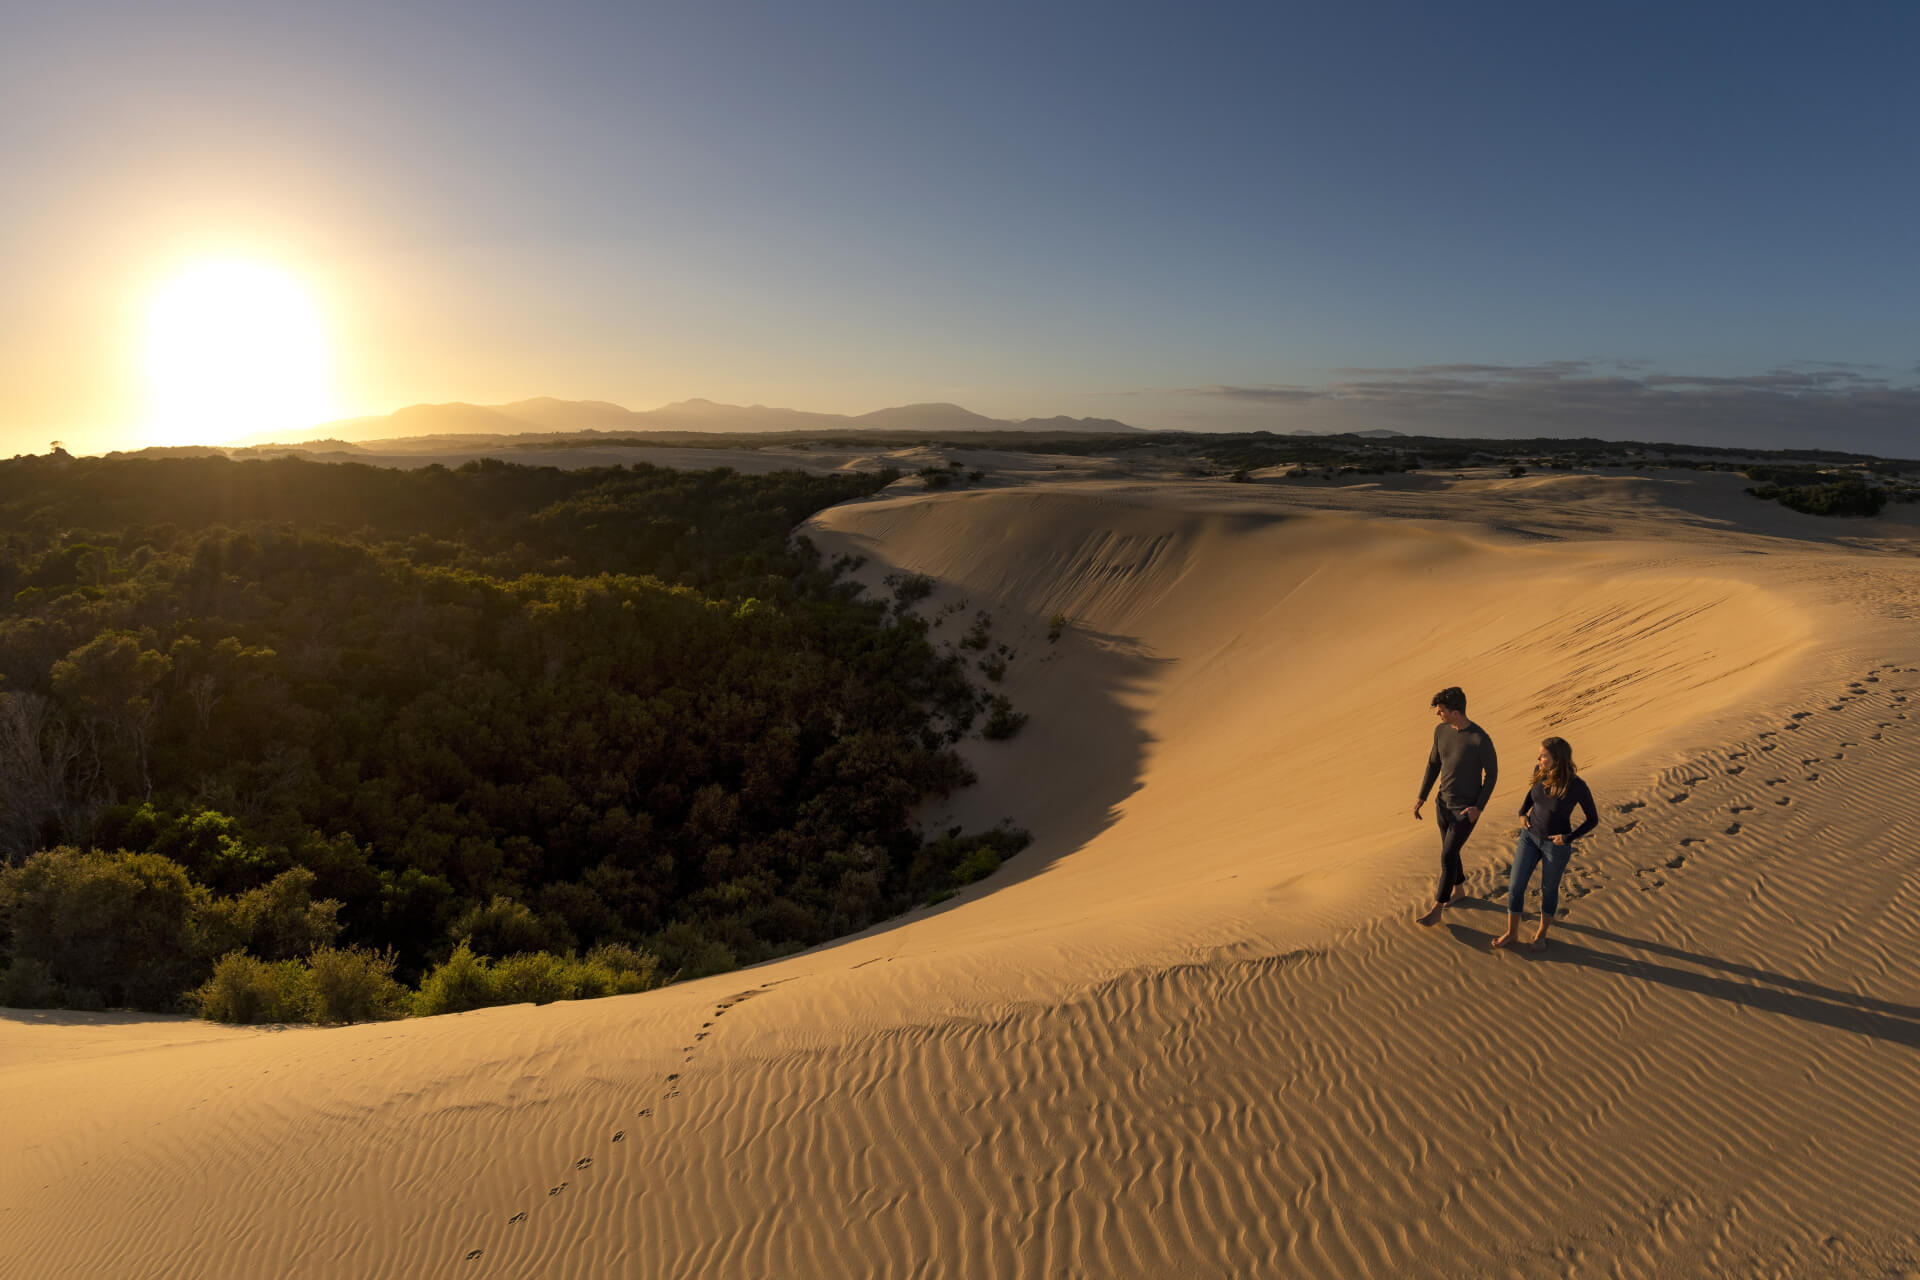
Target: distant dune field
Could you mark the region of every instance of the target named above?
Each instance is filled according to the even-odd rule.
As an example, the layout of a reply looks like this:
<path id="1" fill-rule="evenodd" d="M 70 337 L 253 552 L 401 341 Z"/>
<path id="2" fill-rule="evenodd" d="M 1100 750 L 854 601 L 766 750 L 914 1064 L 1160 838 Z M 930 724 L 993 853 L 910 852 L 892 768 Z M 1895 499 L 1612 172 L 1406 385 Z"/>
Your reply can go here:
<path id="1" fill-rule="evenodd" d="M 983 612 L 1010 656 L 1004 686 L 1032 721 L 1012 742 L 968 745 L 980 782 L 926 822 L 974 827 L 1006 816 L 1035 833 L 1033 846 L 963 895 L 805 955 L 643 995 L 334 1029 L 251 1030 L 122 1015 L 0 1014 L 0 1087 L 10 1151 L 0 1166 L 0 1276 L 1619 1276 L 1920 1274 L 1920 717 L 1920 532 L 1910 520 L 1821 520 L 1750 499 L 1724 474 L 1408 476 L 1366 485 L 1188 480 L 1102 461 L 924 450 L 987 472 L 981 488 L 927 493 L 915 482 L 820 514 L 805 531 L 830 554 L 864 555 L 863 581 L 924 572 L 938 585 L 918 607 L 952 641 Z M 1503 897 L 1514 814 L 1540 737 L 1568 737 L 1600 802 L 1602 824 L 1574 857 L 1554 945 L 1541 955 L 1487 953 L 1505 907 L 1488 896 L 1428 931 L 1410 923 L 1436 869 L 1434 829 L 1409 817 L 1432 729 L 1429 694 L 1458 683 L 1502 752 L 1500 787 L 1466 854 L 1474 892 Z"/>

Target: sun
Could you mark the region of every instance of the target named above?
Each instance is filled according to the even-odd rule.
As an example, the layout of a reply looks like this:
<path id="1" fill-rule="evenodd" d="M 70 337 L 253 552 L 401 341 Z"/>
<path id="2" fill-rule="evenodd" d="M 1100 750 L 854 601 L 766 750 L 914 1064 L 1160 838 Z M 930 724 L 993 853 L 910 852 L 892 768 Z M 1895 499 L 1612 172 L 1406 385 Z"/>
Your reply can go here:
<path id="1" fill-rule="evenodd" d="M 311 295 L 293 275 L 266 263 L 239 258 L 198 262 L 167 279 L 152 295 L 147 311 L 146 352 L 152 411 L 148 437 L 153 444 L 223 443 L 241 437 L 311 426 L 334 415 L 330 383 L 330 359 L 324 324 Z"/>

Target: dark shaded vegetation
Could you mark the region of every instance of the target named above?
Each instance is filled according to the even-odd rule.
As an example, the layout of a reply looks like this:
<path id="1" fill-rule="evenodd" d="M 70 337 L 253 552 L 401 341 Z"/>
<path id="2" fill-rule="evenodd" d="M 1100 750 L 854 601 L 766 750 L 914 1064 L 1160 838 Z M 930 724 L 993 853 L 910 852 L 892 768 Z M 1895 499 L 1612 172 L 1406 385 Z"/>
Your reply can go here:
<path id="1" fill-rule="evenodd" d="M 1776 501 L 1796 511 L 1823 516 L 1876 516 L 1882 511 L 1888 500 L 1887 490 L 1851 478 L 1830 483 L 1787 485 L 1768 483 L 1748 488 L 1747 492 L 1761 498 Z"/>
<path id="2" fill-rule="evenodd" d="M 757 476 L 638 467 L 561 471 L 485 462 L 417 470 L 215 458 L 17 459 L 0 467 L 0 1003 L 224 1010 L 220 1016 L 335 1021 L 466 1002 L 433 977 L 465 944 L 503 1000 L 621 990 L 779 956 L 858 929 L 956 885 L 1025 842 L 1010 829 L 925 842 L 910 819 L 918 804 L 972 781 L 953 747 L 983 710 L 958 657 L 937 653 L 921 618 L 869 598 L 791 530 L 816 509 L 878 491 L 895 473 Z"/>

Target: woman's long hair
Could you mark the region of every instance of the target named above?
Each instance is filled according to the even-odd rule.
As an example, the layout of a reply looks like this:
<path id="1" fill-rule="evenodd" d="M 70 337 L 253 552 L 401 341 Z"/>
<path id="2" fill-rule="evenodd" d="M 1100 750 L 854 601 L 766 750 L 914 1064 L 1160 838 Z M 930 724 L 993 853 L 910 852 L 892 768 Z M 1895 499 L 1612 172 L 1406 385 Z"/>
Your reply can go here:
<path id="1" fill-rule="evenodd" d="M 1576 773 L 1569 743 L 1560 737 L 1550 737 L 1543 740 L 1541 745 L 1549 757 L 1549 764 L 1544 768 L 1536 765 L 1531 778 L 1532 785 L 1545 784 L 1549 793 L 1555 797 L 1563 797 Z"/>

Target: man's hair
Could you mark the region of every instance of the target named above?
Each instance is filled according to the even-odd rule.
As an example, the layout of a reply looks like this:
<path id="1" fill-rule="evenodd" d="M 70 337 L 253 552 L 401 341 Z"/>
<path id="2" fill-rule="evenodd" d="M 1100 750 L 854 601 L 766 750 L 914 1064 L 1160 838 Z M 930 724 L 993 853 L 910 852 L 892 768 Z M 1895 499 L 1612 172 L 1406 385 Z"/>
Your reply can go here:
<path id="1" fill-rule="evenodd" d="M 1463 691 L 1457 686 L 1445 688 L 1434 694 L 1429 705 L 1443 708 L 1464 714 L 1466 707 L 1466 699 Z"/>

